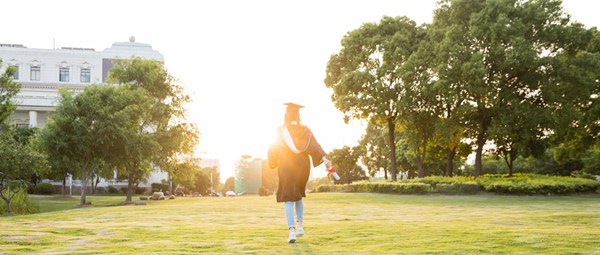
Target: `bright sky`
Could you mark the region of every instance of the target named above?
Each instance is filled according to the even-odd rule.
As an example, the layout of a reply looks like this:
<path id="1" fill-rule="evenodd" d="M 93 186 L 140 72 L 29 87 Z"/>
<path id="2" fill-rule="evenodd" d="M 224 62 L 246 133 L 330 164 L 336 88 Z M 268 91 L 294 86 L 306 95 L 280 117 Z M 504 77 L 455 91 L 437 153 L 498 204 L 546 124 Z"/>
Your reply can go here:
<path id="1" fill-rule="evenodd" d="M 343 122 L 343 116 L 333 105 L 330 99 L 331 91 L 324 86 L 325 68 L 330 55 L 339 51 L 342 36 L 366 22 L 377 22 L 384 16 L 407 16 L 418 23 L 431 22 L 436 0 L 362 0 L 247 1 L 243 0 L 180 1 L 39 1 L 21 0 L 3 4 L 2 20 L 4 24 L 0 33 L 0 42 L 22 44 L 30 48 L 53 48 L 53 39 L 56 47 L 75 47 L 94 48 L 98 51 L 108 48 L 115 42 L 123 42 L 133 35 L 137 42 L 148 43 L 164 55 L 166 67 L 179 80 L 193 100 L 189 107 L 189 121 L 195 123 L 202 134 L 197 155 L 206 158 L 218 158 L 221 163 L 222 181 L 233 174 L 233 163 L 243 154 L 264 158 L 277 126 L 283 122 L 284 107 L 282 103 L 290 101 L 305 105 L 301 112 L 302 122 L 313 130 L 316 137 L 327 152 L 345 145 L 356 145 L 365 127 L 355 120 L 348 125 Z M 564 0 L 564 7 L 573 18 L 589 26 L 600 26 L 600 20 L 596 13 L 600 8 L 600 0 Z M 323 176 L 325 171 L 313 170 L 313 176 Z"/>

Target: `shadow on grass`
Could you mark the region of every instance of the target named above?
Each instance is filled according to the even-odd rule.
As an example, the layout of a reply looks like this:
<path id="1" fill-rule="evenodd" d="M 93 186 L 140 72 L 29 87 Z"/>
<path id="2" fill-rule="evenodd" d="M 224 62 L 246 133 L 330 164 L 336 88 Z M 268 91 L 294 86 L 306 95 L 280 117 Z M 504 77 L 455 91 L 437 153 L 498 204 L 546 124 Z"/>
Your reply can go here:
<path id="1" fill-rule="evenodd" d="M 308 243 L 307 242 L 303 242 L 299 241 L 301 242 L 297 242 L 290 244 L 294 252 L 294 254 L 315 254 Z"/>
<path id="2" fill-rule="evenodd" d="M 125 200 L 125 196 L 86 196 L 86 205 L 80 206 L 80 196 L 70 196 L 56 195 L 52 196 L 36 195 L 31 195 L 32 202 L 39 208 L 39 212 L 41 213 L 67 210 L 84 208 L 120 206 L 123 201 Z"/>

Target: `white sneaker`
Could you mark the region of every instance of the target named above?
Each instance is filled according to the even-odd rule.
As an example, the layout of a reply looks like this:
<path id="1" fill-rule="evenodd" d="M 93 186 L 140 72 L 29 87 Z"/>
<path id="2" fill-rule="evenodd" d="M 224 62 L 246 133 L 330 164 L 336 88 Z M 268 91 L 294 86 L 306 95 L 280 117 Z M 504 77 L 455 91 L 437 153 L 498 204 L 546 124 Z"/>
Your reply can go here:
<path id="1" fill-rule="evenodd" d="M 296 234 L 294 228 L 290 228 L 290 231 L 288 239 L 288 243 L 294 243 L 296 240 Z"/>
<path id="2" fill-rule="evenodd" d="M 303 229 L 302 222 L 298 222 L 297 227 L 297 229 L 296 234 L 299 235 L 304 235 L 304 231 Z"/>

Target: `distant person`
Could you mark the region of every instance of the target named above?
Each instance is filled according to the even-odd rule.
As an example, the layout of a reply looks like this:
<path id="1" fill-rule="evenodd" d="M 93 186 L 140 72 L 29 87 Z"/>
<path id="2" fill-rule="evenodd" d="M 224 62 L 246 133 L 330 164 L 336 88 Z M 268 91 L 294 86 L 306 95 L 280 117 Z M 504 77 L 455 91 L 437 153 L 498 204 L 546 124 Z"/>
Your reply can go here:
<path id="1" fill-rule="evenodd" d="M 296 240 L 296 235 L 304 235 L 303 222 L 303 202 L 302 198 L 306 196 L 305 191 L 311 168 L 309 156 L 312 158 L 314 168 L 324 162 L 331 169 L 331 162 L 327 159 L 324 151 L 313 135 L 309 128 L 300 124 L 299 109 L 304 107 L 293 103 L 286 103 L 287 106 L 283 125 L 277 129 L 277 137 L 274 143 L 270 148 L 268 154 L 268 160 L 271 168 L 278 168 L 279 183 L 276 196 L 277 202 L 285 202 L 285 212 L 289 233 L 288 243 L 294 243 Z M 294 224 L 294 205 L 297 219 L 297 225 Z"/>

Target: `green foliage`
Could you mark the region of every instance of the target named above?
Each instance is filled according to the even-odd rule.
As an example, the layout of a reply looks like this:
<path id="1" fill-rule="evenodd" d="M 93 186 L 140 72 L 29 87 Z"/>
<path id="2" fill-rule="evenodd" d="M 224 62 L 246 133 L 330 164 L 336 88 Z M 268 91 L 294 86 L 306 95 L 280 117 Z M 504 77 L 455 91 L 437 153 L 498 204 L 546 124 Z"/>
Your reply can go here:
<path id="1" fill-rule="evenodd" d="M 15 214 L 19 215 L 30 214 L 39 212 L 39 208 L 36 207 L 32 202 L 30 198 L 25 190 L 21 190 L 12 198 L 11 203 L 11 214 Z M 7 209 L 5 201 L 0 200 L 0 214 L 7 214 Z M 10 194 L 6 191 L 3 196 L 7 196 Z"/>
<path id="2" fill-rule="evenodd" d="M 341 185 L 322 185 L 317 188 L 316 192 L 366 192 L 385 193 L 408 194 L 442 193 L 443 194 L 474 194 L 484 190 L 488 192 L 494 192 L 506 194 L 529 195 L 533 195 L 566 194 L 584 192 L 593 192 L 600 188 L 600 182 L 594 180 L 570 177 L 550 176 L 535 174 L 524 174 L 518 173 L 510 177 L 506 174 L 488 174 L 475 179 L 472 177 L 441 177 L 437 176 L 413 179 L 397 182 L 372 182 L 364 181 Z"/>
<path id="3" fill-rule="evenodd" d="M 593 192 L 600 187 L 600 182 L 593 180 L 579 178 L 556 176 L 552 176 L 533 174 L 521 174 L 517 173 L 510 177 L 505 174 L 495 174 L 485 175 L 478 178 L 476 180 L 486 191 L 507 194 L 546 195 L 557 194 L 564 194 L 582 192 Z"/>
<path id="4" fill-rule="evenodd" d="M 48 183 L 40 183 L 35 186 L 35 193 L 38 194 L 47 195 L 51 195 L 55 193 L 55 188 L 52 184 Z"/>
<path id="5" fill-rule="evenodd" d="M 12 76 L 15 71 L 14 67 L 10 66 L 0 75 L 0 129 L 2 128 L 1 125 L 5 124 L 5 122 L 14 111 L 16 108 L 11 99 L 20 91 L 21 85 L 13 81 Z M 0 58 L 0 67 L 2 67 L 2 61 Z"/>
<path id="6" fill-rule="evenodd" d="M 137 108 L 141 111 L 134 129 L 128 130 L 128 142 L 125 146 L 127 149 L 119 160 L 120 170 L 124 171 L 129 183 L 139 182 L 151 169 L 147 167 L 151 163 L 166 172 L 184 186 L 191 187 L 193 167 L 188 163 L 193 153 L 194 148 L 198 141 L 198 133 L 194 125 L 185 122 L 185 112 L 184 104 L 190 101 L 190 97 L 183 93 L 183 87 L 176 83 L 175 78 L 170 75 L 162 62 L 134 57 L 130 59 L 117 61 L 109 73 L 109 80 L 133 92 L 143 93 L 148 99 L 147 104 L 140 104 Z M 129 185 L 126 201 L 132 201 L 133 185 Z"/>
<path id="7" fill-rule="evenodd" d="M 0 132 L 0 197 L 7 205 L 6 215 L 11 215 L 11 200 L 22 191 L 27 191 L 27 187 L 31 179 L 36 176 L 37 172 L 45 168 L 47 164 L 45 156 L 39 152 L 29 143 L 23 144 L 15 139 L 14 129 L 5 129 Z"/>
<path id="8" fill-rule="evenodd" d="M 335 182 L 339 184 L 345 184 L 351 183 L 355 181 L 368 179 L 367 178 L 364 171 L 357 163 L 360 152 L 359 146 L 352 148 L 345 146 L 341 149 L 335 149 L 327 155 L 327 158 L 331 160 L 334 168 L 339 175 L 341 180 Z"/>
<path id="9" fill-rule="evenodd" d="M 310 190 L 316 190 L 319 186 L 323 185 L 326 186 L 332 184 L 332 178 L 328 176 L 323 177 L 310 179 L 309 179 L 307 183 L 306 188 Z"/>
<path id="10" fill-rule="evenodd" d="M 211 181 L 209 176 L 203 171 L 200 171 L 195 173 L 195 187 L 194 191 L 199 193 L 203 195 L 210 193 L 211 189 Z"/>
<path id="11" fill-rule="evenodd" d="M 425 183 L 431 185 L 434 189 L 437 185 L 442 184 L 448 184 L 467 183 L 474 182 L 475 178 L 471 176 L 466 177 L 464 176 L 447 177 L 437 176 L 430 176 L 428 177 L 411 179 L 409 180 L 405 180 L 405 182 L 414 183 Z"/>
<path id="12" fill-rule="evenodd" d="M 402 78 L 402 66 L 413 52 L 417 50 L 419 43 L 424 34 L 422 28 L 417 27 L 415 22 L 406 17 L 383 17 L 379 23 L 367 23 L 345 35 L 341 42 L 342 48 L 339 53 L 332 55 L 327 63 L 325 83 L 327 87 L 333 89 L 332 100 L 337 108 L 344 112 L 346 121 L 352 118 L 369 120 L 388 128 L 389 133 L 388 142 L 390 150 L 392 179 L 396 180 L 396 154 L 394 132 L 397 118 L 406 112 L 401 108 L 399 101 L 409 99 L 404 93 L 411 84 L 406 84 Z"/>
<path id="13" fill-rule="evenodd" d="M 316 188 L 316 192 L 369 192 L 380 193 L 403 194 L 424 194 L 428 193 L 431 187 L 429 184 L 421 183 L 408 183 L 390 182 L 370 183 L 365 181 L 348 184 L 338 185 L 322 185 Z"/>
<path id="14" fill-rule="evenodd" d="M 86 186 L 96 170 L 101 169 L 108 171 L 112 170 L 111 166 L 119 168 L 123 162 L 129 160 L 130 144 L 139 142 L 147 145 L 147 150 L 155 147 L 146 139 L 136 140 L 140 137 L 130 135 L 138 129 L 137 125 L 142 119 L 145 113 L 141 110 L 146 104 L 150 104 L 147 96 L 140 91 L 133 91 L 123 86 L 91 85 L 85 87 L 84 91 L 76 95 L 72 94 L 65 90 L 60 91 L 62 98 L 54 114 L 40 134 L 39 138 L 42 147 L 53 163 L 53 168 L 63 177 L 70 171 L 81 179 L 84 184 L 81 194 L 81 205 L 85 204 Z"/>
<path id="15" fill-rule="evenodd" d="M 435 187 L 434 192 L 445 194 L 475 194 L 481 191 L 482 191 L 482 186 L 478 184 L 479 183 L 473 181 L 473 182 L 458 183 L 446 184 L 440 184 Z"/>
<path id="16" fill-rule="evenodd" d="M 115 187 L 111 185 L 110 184 L 107 188 L 109 193 L 111 194 L 115 194 L 119 193 L 119 190 Z"/>
<path id="17" fill-rule="evenodd" d="M 160 191 L 164 192 L 169 190 L 169 185 L 165 183 L 151 183 L 151 192 L 160 192 Z"/>

